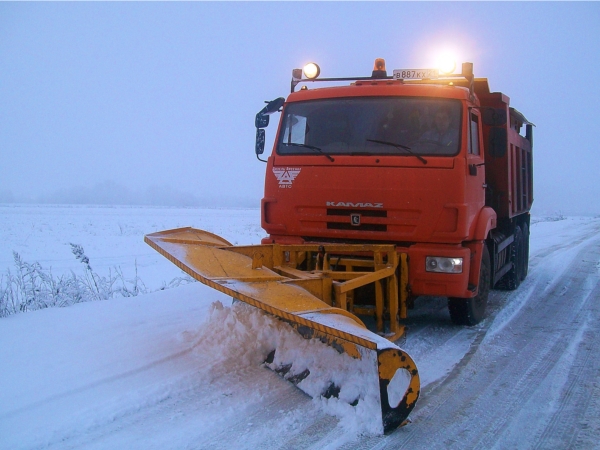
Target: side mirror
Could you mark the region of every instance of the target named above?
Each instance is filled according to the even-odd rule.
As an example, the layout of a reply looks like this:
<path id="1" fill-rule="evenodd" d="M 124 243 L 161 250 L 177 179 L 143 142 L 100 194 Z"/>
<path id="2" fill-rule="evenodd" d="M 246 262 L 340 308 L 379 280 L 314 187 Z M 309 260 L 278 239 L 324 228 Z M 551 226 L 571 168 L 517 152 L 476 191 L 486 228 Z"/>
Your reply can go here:
<path id="1" fill-rule="evenodd" d="M 266 163 L 258 156 L 264 153 L 266 137 L 265 129 L 269 123 L 269 115 L 279 111 L 285 102 L 284 97 L 280 97 L 266 103 L 268 104 L 260 111 L 256 114 L 255 121 L 255 126 L 257 130 L 256 134 L 255 151 L 258 159 Z"/>
<path id="2" fill-rule="evenodd" d="M 488 107 L 490 108 L 482 108 L 482 115 L 483 123 L 489 126 L 504 126 L 507 122 L 507 113 L 505 109 L 499 108 L 494 108 Z"/>
<path id="3" fill-rule="evenodd" d="M 257 156 L 262 154 L 264 153 L 265 141 L 265 130 L 261 128 L 258 128 L 257 131 L 256 135 L 255 152 Z M 268 120 L 268 116 L 266 116 L 267 118 Z"/>
<path id="4" fill-rule="evenodd" d="M 508 140 L 507 137 L 507 132 L 506 128 L 502 127 L 490 127 L 489 142 L 489 151 L 492 156 L 496 158 L 504 157 L 507 151 Z"/>
<path id="5" fill-rule="evenodd" d="M 255 118 L 255 127 L 258 129 L 266 128 L 268 126 L 269 122 L 269 116 L 264 114 L 262 111 L 258 113 L 257 114 Z"/>

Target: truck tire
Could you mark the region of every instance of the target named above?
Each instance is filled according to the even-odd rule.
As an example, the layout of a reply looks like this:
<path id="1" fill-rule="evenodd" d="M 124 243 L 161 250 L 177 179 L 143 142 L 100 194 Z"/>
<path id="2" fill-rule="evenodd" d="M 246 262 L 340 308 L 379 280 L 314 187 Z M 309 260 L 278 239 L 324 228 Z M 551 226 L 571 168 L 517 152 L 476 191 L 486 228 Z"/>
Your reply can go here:
<path id="1" fill-rule="evenodd" d="M 523 272 L 524 258 L 524 245 L 523 234 L 520 227 L 516 225 L 514 235 L 514 241 L 511 247 L 510 261 L 512 262 L 513 266 L 510 271 L 506 273 L 498 283 L 498 288 L 504 290 L 514 290 L 518 288 L 524 276 Z"/>
<path id="2" fill-rule="evenodd" d="M 485 243 L 483 249 L 479 280 L 478 294 L 474 297 L 470 298 L 448 298 L 448 308 L 452 322 L 458 325 L 466 325 L 470 326 L 475 325 L 485 318 L 485 312 L 491 284 L 491 265 L 489 252 Z"/>

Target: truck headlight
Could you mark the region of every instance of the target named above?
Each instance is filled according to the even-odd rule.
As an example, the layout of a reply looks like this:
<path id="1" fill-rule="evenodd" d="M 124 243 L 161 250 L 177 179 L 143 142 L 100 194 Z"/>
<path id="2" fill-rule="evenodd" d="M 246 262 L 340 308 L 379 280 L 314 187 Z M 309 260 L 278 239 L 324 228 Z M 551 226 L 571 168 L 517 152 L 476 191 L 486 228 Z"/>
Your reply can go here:
<path id="1" fill-rule="evenodd" d="M 426 272 L 449 273 L 462 273 L 463 265 L 463 258 L 436 257 L 428 256 L 426 259 Z"/>

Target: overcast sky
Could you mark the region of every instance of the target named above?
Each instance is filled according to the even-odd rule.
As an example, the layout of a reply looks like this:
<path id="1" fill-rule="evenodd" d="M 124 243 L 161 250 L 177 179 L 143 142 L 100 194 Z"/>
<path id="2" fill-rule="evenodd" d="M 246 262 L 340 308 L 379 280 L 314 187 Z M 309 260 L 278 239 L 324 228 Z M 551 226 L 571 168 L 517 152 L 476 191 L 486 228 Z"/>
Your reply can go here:
<path id="1" fill-rule="evenodd" d="M 438 51 L 451 48 L 460 61 L 473 61 L 475 76 L 488 78 L 492 90 L 508 94 L 513 105 L 535 124 L 535 207 L 541 212 L 600 214 L 600 124 L 600 3 L 439 3 L 393 2 L 139 3 L 10 3 L 0 2 L 0 201 L 43 198 L 71 190 L 93 189 L 98 185 L 160 193 L 186 193 L 223 203 L 240 201 L 257 207 L 262 196 L 265 166 L 254 157 L 254 116 L 267 100 L 288 94 L 292 69 L 312 60 L 320 64 L 322 76 L 369 76 L 375 57 L 385 57 L 388 69 L 432 66 Z M 272 143 L 275 125 L 267 129 L 268 143 Z"/>

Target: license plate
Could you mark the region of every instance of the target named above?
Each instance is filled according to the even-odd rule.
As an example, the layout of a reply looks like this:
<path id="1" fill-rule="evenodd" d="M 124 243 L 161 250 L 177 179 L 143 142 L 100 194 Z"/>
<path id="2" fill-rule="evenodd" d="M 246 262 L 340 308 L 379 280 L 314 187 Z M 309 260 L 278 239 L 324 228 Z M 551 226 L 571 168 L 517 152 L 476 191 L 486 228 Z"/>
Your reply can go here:
<path id="1" fill-rule="evenodd" d="M 438 69 L 394 69 L 393 72 L 393 79 L 424 79 L 428 78 L 430 79 L 434 79 L 438 78 Z"/>

